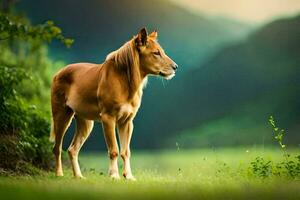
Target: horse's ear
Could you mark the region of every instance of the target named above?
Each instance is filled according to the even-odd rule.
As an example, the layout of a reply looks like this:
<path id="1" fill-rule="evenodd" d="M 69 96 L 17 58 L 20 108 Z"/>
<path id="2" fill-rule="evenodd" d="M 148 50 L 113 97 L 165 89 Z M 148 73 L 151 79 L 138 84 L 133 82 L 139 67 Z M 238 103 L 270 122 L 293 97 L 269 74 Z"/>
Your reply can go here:
<path id="1" fill-rule="evenodd" d="M 150 37 L 156 40 L 158 35 L 157 29 L 156 31 L 155 29 L 153 32 L 149 34 L 149 38 Z"/>
<path id="2" fill-rule="evenodd" d="M 148 34 L 146 28 L 142 28 L 139 32 L 136 38 L 136 44 L 139 46 L 145 46 L 147 42 L 147 38 Z"/>

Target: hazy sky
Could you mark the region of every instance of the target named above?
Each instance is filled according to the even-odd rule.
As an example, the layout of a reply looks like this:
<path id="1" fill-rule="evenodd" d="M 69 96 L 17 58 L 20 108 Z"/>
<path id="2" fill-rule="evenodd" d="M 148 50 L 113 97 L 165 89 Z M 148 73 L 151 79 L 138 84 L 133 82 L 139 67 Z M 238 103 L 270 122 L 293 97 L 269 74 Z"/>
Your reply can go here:
<path id="1" fill-rule="evenodd" d="M 279 17 L 293 15 L 300 13 L 300 0 L 170 0 L 185 7 L 194 12 L 206 14 L 214 16 L 224 16 L 233 18 L 238 19 L 243 21 L 263 23 Z"/>

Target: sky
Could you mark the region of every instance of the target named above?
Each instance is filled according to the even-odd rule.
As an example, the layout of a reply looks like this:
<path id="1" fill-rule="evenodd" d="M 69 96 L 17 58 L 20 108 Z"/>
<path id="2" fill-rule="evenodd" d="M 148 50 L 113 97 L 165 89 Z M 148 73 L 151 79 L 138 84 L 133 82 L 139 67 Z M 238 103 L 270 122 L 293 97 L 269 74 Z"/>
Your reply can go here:
<path id="1" fill-rule="evenodd" d="M 265 23 L 273 19 L 281 17 L 290 16 L 300 13 L 300 0 L 169 0 L 184 7 L 193 12 L 207 15 L 212 16 L 221 16 L 233 18 L 238 20 L 247 22 L 252 23 Z"/>

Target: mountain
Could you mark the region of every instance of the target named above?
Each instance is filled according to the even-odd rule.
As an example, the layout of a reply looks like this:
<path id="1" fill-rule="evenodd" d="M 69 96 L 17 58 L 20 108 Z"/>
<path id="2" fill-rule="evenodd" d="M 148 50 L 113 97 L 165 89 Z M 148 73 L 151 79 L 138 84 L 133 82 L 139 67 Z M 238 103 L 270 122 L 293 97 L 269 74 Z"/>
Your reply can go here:
<path id="1" fill-rule="evenodd" d="M 158 147 L 165 145 L 175 147 L 175 141 L 187 147 L 236 145 L 267 144 L 272 142 L 272 130 L 268 123 L 268 118 L 271 114 L 278 120 L 279 126 L 287 130 L 287 142 L 298 146 L 300 139 L 299 130 L 300 112 L 300 16 L 292 18 L 278 20 L 266 25 L 249 36 L 247 40 L 224 48 L 205 63 L 182 75 L 177 76 L 175 80 L 170 81 L 165 87 L 155 92 L 160 100 L 154 101 L 154 94 L 149 95 L 148 89 L 145 94 L 152 98 L 145 98 L 141 111 L 142 115 L 138 120 L 137 131 L 145 134 L 139 136 L 144 138 L 137 141 L 145 141 L 145 145 Z M 152 142 L 150 138 L 160 138 Z"/>
<path id="2" fill-rule="evenodd" d="M 101 63 L 109 52 L 115 50 L 137 33 L 141 27 L 146 27 L 150 30 L 158 29 L 160 42 L 168 53 L 181 67 L 181 72 L 196 65 L 195 64 L 203 61 L 223 45 L 236 42 L 246 37 L 253 27 L 235 21 L 210 19 L 192 14 L 180 7 L 166 0 L 151 0 L 147 1 L 133 0 L 90 0 L 86 1 L 78 0 L 53 0 L 49 1 L 21 0 L 17 6 L 20 11 L 24 11 L 33 23 L 39 23 L 51 19 L 62 29 L 65 35 L 75 39 L 75 42 L 71 49 L 67 50 L 60 44 L 51 45 L 51 56 L 67 62 L 77 62 L 88 61 Z"/>

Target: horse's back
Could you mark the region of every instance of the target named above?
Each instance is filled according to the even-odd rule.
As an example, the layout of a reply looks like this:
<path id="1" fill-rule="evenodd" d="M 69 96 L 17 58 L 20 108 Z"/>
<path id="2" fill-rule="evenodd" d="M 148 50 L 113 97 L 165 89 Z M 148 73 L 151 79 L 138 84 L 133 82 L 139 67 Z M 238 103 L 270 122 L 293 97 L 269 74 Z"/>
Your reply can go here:
<path id="1" fill-rule="evenodd" d="M 95 69 L 99 67 L 102 65 L 91 63 L 73 63 L 75 64 L 70 64 L 66 66 L 56 73 L 53 79 L 53 82 L 56 81 L 63 83 L 72 83 L 77 75 L 83 74 L 92 69 L 97 70 Z"/>

